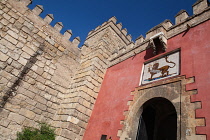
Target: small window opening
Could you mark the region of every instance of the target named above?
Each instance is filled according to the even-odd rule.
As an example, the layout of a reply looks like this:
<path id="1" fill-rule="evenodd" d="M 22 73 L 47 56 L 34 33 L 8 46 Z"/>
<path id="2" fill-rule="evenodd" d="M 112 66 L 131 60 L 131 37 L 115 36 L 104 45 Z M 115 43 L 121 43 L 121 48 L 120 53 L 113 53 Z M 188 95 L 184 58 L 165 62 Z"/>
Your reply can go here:
<path id="1" fill-rule="evenodd" d="M 155 38 L 154 37 L 153 41 L 156 48 L 155 47 L 156 51 L 155 55 L 161 54 L 162 53 L 166 51 L 163 49 L 164 47 L 162 43 L 159 38 L 159 37 Z"/>
<path id="2" fill-rule="evenodd" d="M 156 55 L 157 55 L 166 51 L 167 47 L 167 40 L 163 34 L 164 33 L 159 33 L 154 36 L 150 38 L 150 46 L 151 46 L 153 50 L 153 54 Z"/>

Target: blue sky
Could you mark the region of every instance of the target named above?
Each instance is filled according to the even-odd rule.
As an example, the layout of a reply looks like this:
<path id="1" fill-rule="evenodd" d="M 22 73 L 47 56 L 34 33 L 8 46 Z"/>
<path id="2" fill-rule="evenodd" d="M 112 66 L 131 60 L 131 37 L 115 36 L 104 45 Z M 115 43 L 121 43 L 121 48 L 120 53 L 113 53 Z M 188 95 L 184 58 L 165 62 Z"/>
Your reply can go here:
<path id="1" fill-rule="evenodd" d="M 89 31 L 96 28 L 99 25 L 106 21 L 114 15 L 117 19 L 117 23 L 121 22 L 124 28 L 128 29 L 128 34 L 131 34 L 133 42 L 138 36 L 143 35 L 144 37 L 146 32 L 153 27 L 157 25 L 166 19 L 170 19 L 174 23 L 175 19 L 174 17 L 181 9 L 185 9 L 192 16 L 192 6 L 197 0 L 139 0 L 33 0 L 33 3 L 28 8 L 33 9 L 37 5 L 43 5 L 45 11 L 40 15 L 45 18 L 46 14 L 54 14 L 54 20 L 51 24 L 53 27 L 56 22 L 62 22 L 64 26 L 61 32 L 63 33 L 66 30 L 71 29 L 73 33 L 71 40 L 76 37 L 79 36 L 81 40 L 80 46 L 82 45 Z"/>

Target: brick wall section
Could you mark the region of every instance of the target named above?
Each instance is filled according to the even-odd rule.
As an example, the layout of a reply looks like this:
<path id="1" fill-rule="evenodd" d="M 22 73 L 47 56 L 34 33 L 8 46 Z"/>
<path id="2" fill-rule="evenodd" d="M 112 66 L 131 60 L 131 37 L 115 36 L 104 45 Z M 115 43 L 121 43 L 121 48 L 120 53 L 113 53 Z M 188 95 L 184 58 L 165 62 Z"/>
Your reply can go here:
<path id="1" fill-rule="evenodd" d="M 77 47 L 77 45 L 69 41 L 65 36 L 60 34 L 54 27 L 52 27 L 46 22 L 32 11 L 28 9 L 25 5 L 27 1 L 1 0 L 0 3 L 0 68 L 0 101 L 1 105 L 0 112 L 0 137 L 6 140 L 11 139 L 15 139 L 17 131 L 20 131 L 24 126 L 37 127 L 39 121 L 44 121 L 49 123 L 56 127 L 61 127 L 58 125 L 62 119 L 58 120 L 54 117 L 58 110 L 63 99 L 65 93 L 67 93 L 69 86 L 76 70 L 79 65 L 80 57 L 80 51 Z"/>

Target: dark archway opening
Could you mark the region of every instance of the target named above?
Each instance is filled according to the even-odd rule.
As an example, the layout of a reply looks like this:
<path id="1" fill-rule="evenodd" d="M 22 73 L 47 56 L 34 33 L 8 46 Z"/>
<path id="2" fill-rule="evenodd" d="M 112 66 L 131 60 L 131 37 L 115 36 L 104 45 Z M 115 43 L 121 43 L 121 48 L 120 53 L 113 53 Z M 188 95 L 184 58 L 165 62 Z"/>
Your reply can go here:
<path id="1" fill-rule="evenodd" d="M 175 108 L 171 102 L 164 98 L 159 97 L 151 99 L 150 100 L 143 104 L 143 112 L 141 116 L 139 121 L 139 125 L 138 129 L 137 136 L 136 140 L 176 140 L 177 138 L 177 114 Z"/>

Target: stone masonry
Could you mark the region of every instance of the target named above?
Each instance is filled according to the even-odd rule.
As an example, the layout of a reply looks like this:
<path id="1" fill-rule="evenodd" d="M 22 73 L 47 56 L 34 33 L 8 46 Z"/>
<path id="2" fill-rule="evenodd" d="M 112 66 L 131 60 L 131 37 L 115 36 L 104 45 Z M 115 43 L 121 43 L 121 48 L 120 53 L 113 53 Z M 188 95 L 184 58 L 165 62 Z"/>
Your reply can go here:
<path id="1" fill-rule="evenodd" d="M 43 6 L 37 5 L 32 11 L 26 7 L 32 2 L 29 0 L 18 1 L 14 0 L 5 0 L 1 2 L 1 42 L 1 95 L 1 137 L 8 139 L 15 139 L 17 131 L 21 131 L 22 127 L 38 127 L 38 122 L 47 122 L 56 128 L 57 139 L 81 139 L 84 133 L 101 85 L 104 75 L 109 63 L 108 58 L 115 50 L 130 43 L 130 39 L 115 25 L 116 18 L 111 18 L 106 24 L 106 30 L 99 29 L 90 35 L 87 39 L 81 50 L 77 47 L 80 41 L 79 37 L 75 38 L 72 42 L 68 41 L 72 34 L 71 30 L 66 31 L 63 35 L 59 33 L 63 25 L 59 21 L 53 28 L 49 24 L 53 19 L 53 15 L 49 14 L 43 20 L 39 15 L 43 10 Z M 114 39 L 109 37 L 114 35 Z M 115 33 L 114 29 L 119 31 Z"/>
<path id="2" fill-rule="evenodd" d="M 117 23 L 117 19 L 113 17 L 89 33 L 83 46 L 78 48 L 80 41 L 79 37 L 74 38 L 72 42 L 69 40 L 72 35 L 72 30 L 67 30 L 63 35 L 60 32 L 63 26 L 61 22 L 56 23 L 53 28 L 50 24 L 53 19 L 53 14 L 48 14 L 44 19 L 39 16 L 44 9 L 41 5 L 37 5 L 32 11 L 27 6 L 33 1 L 29 0 L 0 0 L 0 139 L 5 140 L 16 139 L 16 133 L 26 127 L 38 127 L 38 122 L 46 122 L 56 128 L 57 140 L 81 140 L 83 136 L 90 117 L 107 68 L 112 66 L 149 48 L 149 41 L 150 37 L 162 31 L 167 39 L 168 39 L 186 30 L 188 26 L 193 27 L 205 21 L 210 19 L 210 11 L 206 0 L 199 0 L 193 5 L 194 15 L 190 18 L 185 11 L 180 11 L 176 17 L 176 26 L 167 20 L 148 31 L 146 38 L 141 35 L 135 42 L 131 41 L 131 35 L 127 35 L 127 30 L 122 28 L 122 23 Z"/>
<path id="3" fill-rule="evenodd" d="M 8 1 L 2 0 L 0 3 L 0 29 L 1 27 L 0 34 L 0 67 L 1 79 L 0 85 L 1 97 L 0 102 L 1 108 L 0 112 L 1 116 L 0 119 L 1 123 L 0 130 L 1 132 L 0 137 L 7 140 L 10 139 L 15 139 L 17 131 L 20 131 L 24 126 L 33 127 L 37 127 L 39 122 L 43 121 L 53 125 L 54 127 L 59 128 L 61 118 L 57 119 L 56 116 L 63 100 L 64 96 L 67 92 L 77 69 L 78 69 L 80 61 L 80 49 L 78 49 L 79 38 L 75 38 L 72 43 L 68 40 L 72 34 L 71 31 L 66 31 L 64 35 L 60 34 L 59 32 L 62 28 L 62 23 L 57 23 L 53 28 L 49 24 L 53 19 L 53 15 L 47 15 L 44 20 L 38 16 L 43 10 L 42 6 L 37 6 L 31 11 L 26 6 L 32 1 Z"/>

